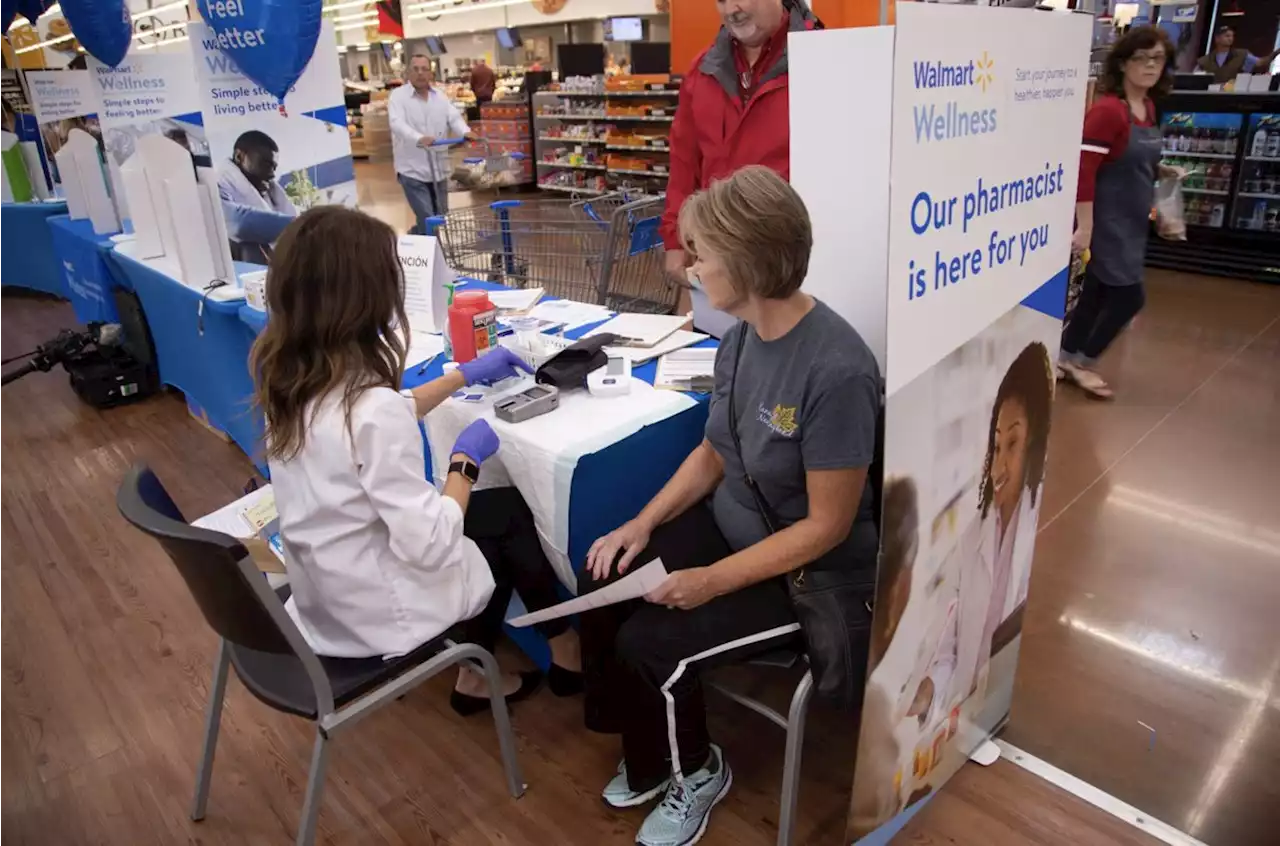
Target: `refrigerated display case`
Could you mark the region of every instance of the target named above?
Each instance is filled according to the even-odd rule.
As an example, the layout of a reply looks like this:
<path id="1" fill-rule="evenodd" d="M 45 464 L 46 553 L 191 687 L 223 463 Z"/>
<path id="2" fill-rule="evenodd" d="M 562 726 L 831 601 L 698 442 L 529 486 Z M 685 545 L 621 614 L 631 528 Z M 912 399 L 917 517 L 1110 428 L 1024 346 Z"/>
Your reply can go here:
<path id="1" fill-rule="evenodd" d="M 1188 240 L 1176 242 L 1151 237 L 1146 264 L 1153 266 L 1280 283 L 1280 94 L 1175 91 L 1160 104 L 1160 124 L 1163 137 L 1162 162 L 1181 167 L 1189 174 L 1182 184 Z"/>

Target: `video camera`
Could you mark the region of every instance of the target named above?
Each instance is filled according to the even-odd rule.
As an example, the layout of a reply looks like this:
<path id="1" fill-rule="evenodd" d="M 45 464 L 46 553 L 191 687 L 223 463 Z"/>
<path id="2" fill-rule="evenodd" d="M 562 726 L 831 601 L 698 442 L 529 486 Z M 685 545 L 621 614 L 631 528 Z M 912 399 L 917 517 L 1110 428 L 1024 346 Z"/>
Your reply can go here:
<path id="1" fill-rule="evenodd" d="M 4 360 L 1 364 L 7 364 L 21 358 L 29 358 L 22 365 L 0 377 L 0 385 L 7 385 L 34 372 L 48 372 L 59 364 L 69 373 L 71 387 L 81 399 L 96 408 L 106 408 L 146 397 L 156 390 L 156 379 L 151 367 L 140 362 L 124 348 L 124 333 L 120 324 L 90 323 L 85 331 L 64 330 L 52 339 L 30 352 Z"/>

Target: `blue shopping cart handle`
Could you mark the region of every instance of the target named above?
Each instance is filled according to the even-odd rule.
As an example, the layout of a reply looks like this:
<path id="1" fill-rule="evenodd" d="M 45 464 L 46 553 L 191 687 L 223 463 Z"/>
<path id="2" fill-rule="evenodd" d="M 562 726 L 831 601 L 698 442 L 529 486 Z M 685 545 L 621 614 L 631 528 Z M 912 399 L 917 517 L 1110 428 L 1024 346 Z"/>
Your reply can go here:
<path id="1" fill-rule="evenodd" d="M 512 152 L 508 154 L 512 159 L 518 160 L 522 160 L 527 158 L 526 154 L 519 152 Z"/>
<path id="2" fill-rule="evenodd" d="M 461 138 L 452 138 L 448 139 L 438 139 L 432 142 L 431 147 L 443 147 L 456 146 L 464 143 L 469 139 Z"/>

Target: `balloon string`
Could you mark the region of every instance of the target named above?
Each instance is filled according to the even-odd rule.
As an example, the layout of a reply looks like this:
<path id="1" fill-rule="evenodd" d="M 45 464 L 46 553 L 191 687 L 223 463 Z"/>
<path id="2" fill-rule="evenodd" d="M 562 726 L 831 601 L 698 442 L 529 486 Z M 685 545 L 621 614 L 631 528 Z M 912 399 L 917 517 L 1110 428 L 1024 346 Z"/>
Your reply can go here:
<path id="1" fill-rule="evenodd" d="M 287 118 L 288 116 L 283 100 L 279 105 L 278 110 L 280 115 Z"/>

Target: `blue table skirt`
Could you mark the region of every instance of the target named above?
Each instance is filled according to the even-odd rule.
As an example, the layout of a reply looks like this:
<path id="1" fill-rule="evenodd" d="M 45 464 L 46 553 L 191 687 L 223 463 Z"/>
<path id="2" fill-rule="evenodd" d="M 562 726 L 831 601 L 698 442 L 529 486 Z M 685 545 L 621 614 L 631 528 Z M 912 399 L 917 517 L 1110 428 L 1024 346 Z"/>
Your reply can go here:
<path id="1" fill-rule="evenodd" d="M 113 244 L 109 236 L 96 235 L 89 220 L 71 220 L 66 214 L 48 218 L 54 252 L 63 274 L 65 285 L 65 294 L 70 300 L 77 317 L 83 323 L 100 322 L 111 323 L 119 320 L 112 293 L 115 284 L 106 263 L 106 254 L 112 251 Z"/>
<path id="2" fill-rule="evenodd" d="M 189 401 L 204 411 L 210 423 L 230 436 L 260 469 L 264 469 L 260 447 L 263 431 L 261 418 L 252 405 L 253 384 L 248 365 L 249 349 L 256 336 L 239 317 L 243 299 L 227 302 L 204 301 L 203 317 L 199 316 L 203 294 L 135 259 L 110 250 L 106 255 L 106 264 L 115 283 L 137 293 L 152 334 L 161 381 L 182 391 Z M 262 268 L 257 266 L 237 263 L 238 273 Z"/>
<path id="3" fill-rule="evenodd" d="M 67 298 L 68 294 L 63 274 L 56 257 L 50 230 L 47 222 L 50 217 L 67 214 L 66 202 L 34 203 L 4 203 L 0 215 L 0 283 L 5 287 L 22 287 Z"/>

